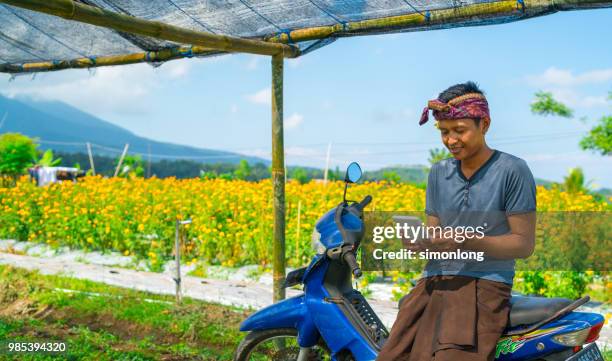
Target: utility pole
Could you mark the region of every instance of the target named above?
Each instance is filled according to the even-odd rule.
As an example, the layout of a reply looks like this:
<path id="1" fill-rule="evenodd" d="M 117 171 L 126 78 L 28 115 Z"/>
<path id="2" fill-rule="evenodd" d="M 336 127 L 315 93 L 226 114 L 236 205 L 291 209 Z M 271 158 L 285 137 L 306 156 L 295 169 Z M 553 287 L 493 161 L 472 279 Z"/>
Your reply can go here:
<path id="1" fill-rule="evenodd" d="M 180 226 L 185 225 L 192 223 L 192 219 L 182 220 L 177 219 L 175 226 L 175 267 L 176 267 L 174 280 L 176 285 L 175 291 L 176 303 L 179 304 L 182 302 L 181 283 L 180 258 Z"/>
<path id="2" fill-rule="evenodd" d="M 86 143 L 87 147 L 88 155 L 90 164 L 90 168 L 92 171 L 92 175 L 96 175 L 95 168 L 92 152 L 91 148 L 91 144 L 88 142 Z"/>
<path id="3" fill-rule="evenodd" d="M 148 161 L 147 174 L 147 178 L 150 178 L 151 176 L 151 150 L 150 143 L 148 143 Z"/>
<path id="4" fill-rule="evenodd" d="M 118 164 L 115 171 L 114 176 L 115 177 L 117 177 L 125 156 L 128 150 L 129 146 L 129 145 L 127 142 L 124 147 L 124 149 L 122 153 Z"/>
<path id="5" fill-rule="evenodd" d="M 328 176 L 329 166 L 330 161 L 331 147 L 332 143 L 330 141 L 328 144 L 326 160 L 326 164 L 324 174 L 324 185 L 327 185 L 328 180 Z"/>

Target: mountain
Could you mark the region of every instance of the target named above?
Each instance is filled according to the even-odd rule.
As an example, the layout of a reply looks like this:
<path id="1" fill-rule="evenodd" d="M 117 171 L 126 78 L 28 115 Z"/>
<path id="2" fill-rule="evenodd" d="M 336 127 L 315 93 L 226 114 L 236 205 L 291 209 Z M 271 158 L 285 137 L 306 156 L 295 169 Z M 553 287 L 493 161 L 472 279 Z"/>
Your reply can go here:
<path id="1" fill-rule="evenodd" d="M 378 170 L 364 172 L 364 179 L 373 181 L 387 179 L 392 179 L 396 176 L 398 181 L 414 183 L 423 183 L 427 182 L 428 172 L 427 166 L 417 165 L 407 166 L 395 166 L 385 167 Z M 549 188 L 554 182 L 538 178 L 534 178 L 537 185 L 542 185 Z"/>
<path id="2" fill-rule="evenodd" d="M 395 166 L 385 167 L 378 170 L 364 172 L 364 180 L 374 181 L 386 179 L 389 180 L 394 180 L 413 183 L 423 183 L 427 181 L 428 171 L 427 167 L 418 165 L 412 166 Z"/>
<path id="3" fill-rule="evenodd" d="M 250 163 L 262 162 L 268 165 L 269 161 L 259 158 L 229 152 L 199 148 L 157 141 L 138 136 L 127 130 L 58 101 L 37 101 L 30 99 L 18 99 L 8 98 L 0 95 L 0 133 L 15 132 L 40 139 L 40 148 L 44 150 L 50 148 L 56 151 L 70 153 L 87 152 L 85 142 L 92 142 L 92 152 L 97 155 L 118 156 L 126 143 L 129 144 L 129 154 L 141 154 L 145 159 L 149 151 L 154 155 L 153 160 L 168 159 L 190 159 L 208 163 L 238 163 L 241 159 L 245 159 Z"/>

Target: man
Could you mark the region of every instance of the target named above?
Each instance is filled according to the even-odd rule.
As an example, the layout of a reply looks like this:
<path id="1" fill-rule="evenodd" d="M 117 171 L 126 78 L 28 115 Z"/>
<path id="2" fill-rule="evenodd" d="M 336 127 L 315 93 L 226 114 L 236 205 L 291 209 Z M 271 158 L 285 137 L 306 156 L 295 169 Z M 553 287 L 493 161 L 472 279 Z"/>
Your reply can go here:
<path id="1" fill-rule="evenodd" d="M 494 359 L 496 345 L 508 322 L 510 292 L 514 275 L 514 259 L 530 257 L 534 249 L 536 200 L 534 179 L 526 163 L 515 156 L 490 148 L 484 139 L 491 123 L 487 99 L 475 83 L 468 82 L 452 86 L 439 94 L 438 98 L 429 102 L 423 112 L 419 125 L 425 124 L 432 109 L 443 143 L 454 157 L 434 164 L 430 172 L 426 194 L 427 226 L 482 227 L 480 235 L 471 235 L 461 243 L 438 232 L 422 243 L 409 245 L 414 250 L 455 251 L 459 249 L 470 251 L 484 252 L 484 260 L 429 260 L 422 277 L 412 291 L 401 302 L 399 312 L 388 339 L 377 359 L 383 361 L 482 361 Z"/>

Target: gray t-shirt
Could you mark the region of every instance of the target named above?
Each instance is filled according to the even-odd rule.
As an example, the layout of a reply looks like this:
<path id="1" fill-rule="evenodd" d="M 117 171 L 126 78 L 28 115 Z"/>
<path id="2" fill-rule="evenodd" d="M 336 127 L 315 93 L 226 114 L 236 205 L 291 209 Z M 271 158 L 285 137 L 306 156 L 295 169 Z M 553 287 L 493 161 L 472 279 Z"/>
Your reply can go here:
<path id="1" fill-rule="evenodd" d="M 459 161 L 453 158 L 443 160 L 433 165 L 429 175 L 426 196 L 426 214 L 439 217 L 441 226 L 462 226 L 483 227 L 485 235 L 492 236 L 506 234 L 511 231 L 506 216 L 536 211 L 536 190 L 534 178 L 525 161 L 517 157 L 494 149 L 493 155 L 472 176 L 468 181 L 462 173 Z M 438 275 L 463 275 L 512 284 L 514 276 L 514 260 L 501 260 L 485 256 L 484 261 L 470 260 L 430 260 L 425 269 L 423 277 Z"/>

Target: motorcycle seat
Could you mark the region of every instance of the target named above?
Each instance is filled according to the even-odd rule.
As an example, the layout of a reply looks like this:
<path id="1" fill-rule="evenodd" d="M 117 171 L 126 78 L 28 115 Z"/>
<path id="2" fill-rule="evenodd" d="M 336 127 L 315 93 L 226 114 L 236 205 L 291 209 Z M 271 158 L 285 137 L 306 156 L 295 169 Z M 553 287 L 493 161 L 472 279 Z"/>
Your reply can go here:
<path id="1" fill-rule="evenodd" d="M 512 296 L 510 300 L 511 308 L 508 327 L 513 327 L 533 324 L 553 316 L 557 312 L 571 304 L 573 301 L 563 298 L 529 297 L 531 296 Z"/>
<path id="2" fill-rule="evenodd" d="M 574 302 L 574 301 L 563 298 L 552 298 L 529 296 L 511 296 L 510 302 L 511 308 L 509 316 L 508 328 L 512 328 L 518 326 L 522 326 L 531 325 L 551 317 L 556 313 Z M 408 295 L 404 295 L 398 302 L 398 308 L 401 308 L 402 303 L 406 300 Z"/>

